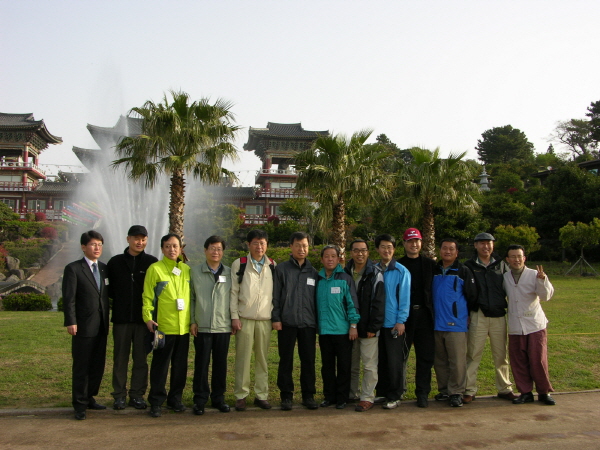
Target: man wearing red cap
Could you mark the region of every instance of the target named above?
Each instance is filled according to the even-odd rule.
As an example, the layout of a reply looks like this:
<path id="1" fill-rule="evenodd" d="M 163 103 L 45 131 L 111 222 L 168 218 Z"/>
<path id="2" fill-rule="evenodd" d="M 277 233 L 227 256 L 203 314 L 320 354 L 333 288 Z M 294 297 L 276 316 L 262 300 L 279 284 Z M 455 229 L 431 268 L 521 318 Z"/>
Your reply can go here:
<path id="1" fill-rule="evenodd" d="M 433 311 L 431 290 L 435 265 L 435 261 L 420 254 L 422 245 L 422 237 L 420 231 L 415 228 L 408 228 L 403 234 L 403 243 L 406 255 L 398 261 L 408 269 L 411 275 L 410 313 L 406 323 L 406 344 L 404 348 L 404 367 L 403 374 L 406 373 L 406 364 L 411 348 L 414 342 L 416 360 L 415 391 L 417 399 L 417 406 L 423 408 L 428 407 L 428 398 L 431 388 L 431 373 L 433 365 L 435 348 Z M 403 381 L 404 391 L 406 391 L 406 376 L 404 374 Z"/>

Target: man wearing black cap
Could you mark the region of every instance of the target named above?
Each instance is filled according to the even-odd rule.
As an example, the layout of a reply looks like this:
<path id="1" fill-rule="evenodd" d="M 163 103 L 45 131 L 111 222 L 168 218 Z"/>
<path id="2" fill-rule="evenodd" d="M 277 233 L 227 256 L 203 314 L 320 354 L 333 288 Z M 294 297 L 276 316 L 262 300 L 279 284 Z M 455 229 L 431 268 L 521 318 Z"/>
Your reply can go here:
<path id="1" fill-rule="evenodd" d="M 120 410 L 126 408 L 126 398 L 128 391 L 130 396 L 129 405 L 142 410 L 147 407 L 144 397 L 148 383 L 148 374 L 147 353 L 144 347 L 144 338 L 148 334 L 148 330 L 142 318 L 142 297 L 145 274 L 150 265 L 158 261 L 156 257 L 146 254 L 144 250 L 147 244 L 148 233 L 145 227 L 140 225 L 134 225 L 129 229 L 127 239 L 128 246 L 123 253 L 113 257 L 108 261 L 109 295 L 113 302 L 112 311 L 114 350 L 114 362 L 112 382 L 113 386 L 114 410 Z M 132 348 L 133 364 L 129 391 L 126 388 L 129 357 Z"/>
<path id="2" fill-rule="evenodd" d="M 473 306 L 470 312 L 470 322 L 468 334 L 467 361 L 467 373 L 466 388 L 462 403 L 468 404 L 474 400 L 477 390 L 477 372 L 488 335 L 490 340 L 490 346 L 495 369 L 495 383 L 499 398 L 510 400 L 517 398 L 512 389 L 512 384 L 509 378 L 509 365 L 507 357 L 506 295 L 503 286 L 504 265 L 501 258 L 495 259 L 493 253 L 495 239 L 493 235 L 484 232 L 478 234 L 474 240 L 476 255 L 464 263 L 473 273 L 477 287 L 477 301 Z"/>

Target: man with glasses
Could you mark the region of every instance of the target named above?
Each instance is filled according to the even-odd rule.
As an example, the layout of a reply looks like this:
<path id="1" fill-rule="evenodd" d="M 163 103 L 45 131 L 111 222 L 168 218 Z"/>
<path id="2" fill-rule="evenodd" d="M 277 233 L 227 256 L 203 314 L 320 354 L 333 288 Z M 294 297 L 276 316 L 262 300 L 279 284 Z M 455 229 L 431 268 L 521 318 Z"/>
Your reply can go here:
<path id="1" fill-rule="evenodd" d="M 393 409 L 399 407 L 404 390 L 403 381 L 403 363 L 405 348 L 405 324 L 409 315 L 411 280 L 409 271 L 394 259 L 395 245 L 395 238 L 388 234 L 383 234 L 375 237 L 375 245 L 380 257 L 380 261 L 377 265 L 383 272 L 385 292 L 386 293 L 384 323 L 381 332 L 379 343 L 378 381 L 376 389 L 377 397 L 383 397 L 383 409 Z"/>
<path id="2" fill-rule="evenodd" d="M 190 334 L 194 336 L 195 360 L 193 384 L 194 398 L 193 414 L 198 415 L 204 415 L 205 406 L 210 396 L 212 406 L 225 414 L 230 411 L 230 407 L 225 401 L 224 395 L 226 388 L 227 362 L 231 331 L 230 297 L 231 283 L 231 269 L 221 263 L 226 244 L 221 237 L 214 235 L 205 240 L 204 247 L 206 262 L 191 268 L 190 276 L 191 280 L 191 317 Z M 212 354 L 212 377 L 209 385 L 209 369 Z"/>
<path id="3" fill-rule="evenodd" d="M 301 232 L 294 232 L 290 238 L 290 244 L 291 254 L 290 259 L 278 265 L 275 270 L 272 322 L 273 329 L 277 330 L 278 339 L 279 363 L 277 382 L 280 392 L 282 410 L 287 411 L 292 410 L 294 389 L 293 375 L 294 349 L 297 341 L 300 361 L 300 381 L 302 396 L 302 403 L 307 409 L 316 410 L 318 406 L 314 398 L 316 391 L 316 378 L 315 369 L 317 320 L 316 313 L 316 281 L 318 277 L 318 273 L 307 258 L 309 251 L 310 240 L 308 234 Z"/>
<path id="4" fill-rule="evenodd" d="M 356 287 L 360 315 L 360 319 L 357 325 L 358 337 L 353 344 L 350 392 L 350 401 L 360 400 L 354 411 L 361 412 L 367 411 L 374 406 L 374 392 L 378 379 L 378 345 L 380 330 L 384 320 L 385 300 L 385 292 L 383 275 L 380 269 L 369 258 L 369 250 L 366 242 L 360 238 L 350 243 L 351 258 L 344 269 L 354 280 Z M 362 385 L 359 390 L 359 380 L 361 359 L 364 367 Z"/>
<path id="5" fill-rule="evenodd" d="M 246 407 L 246 398 L 250 391 L 250 368 L 252 352 L 254 349 L 255 363 L 255 381 L 254 388 L 255 394 L 254 405 L 264 409 L 270 409 L 272 405 L 268 401 L 268 366 L 267 357 L 272 328 L 271 323 L 271 314 L 273 307 L 273 268 L 274 264 L 266 255 L 268 236 L 266 232 L 257 228 L 248 233 L 247 240 L 249 251 L 247 257 L 236 259 L 231 266 L 232 278 L 232 284 L 230 296 L 230 310 L 232 322 L 232 333 L 236 335 L 235 344 L 236 348 L 234 393 L 236 400 L 235 407 L 236 411 L 244 411 Z"/>
<path id="6" fill-rule="evenodd" d="M 80 260 L 70 263 L 65 267 L 62 286 L 64 310 L 64 325 L 72 338 L 72 402 L 75 412 L 75 420 L 86 420 L 86 409 L 99 410 L 106 409 L 106 406 L 97 403 L 94 397 L 98 394 L 105 367 L 106 348 L 109 325 L 109 307 L 106 265 L 99 261 L 103 248 L 103 236 L 99 233 L 91 229 L 81 235 L 80 242 L 84 257 Z"/>

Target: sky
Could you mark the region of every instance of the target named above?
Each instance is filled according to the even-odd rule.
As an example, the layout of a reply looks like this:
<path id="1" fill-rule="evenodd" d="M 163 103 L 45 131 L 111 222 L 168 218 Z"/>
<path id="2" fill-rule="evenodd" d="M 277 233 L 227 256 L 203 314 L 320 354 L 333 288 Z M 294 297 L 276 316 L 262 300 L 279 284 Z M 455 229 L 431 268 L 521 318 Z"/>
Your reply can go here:
<path id="1" fill-rule="evenodd" d="M 248 137 L 248 127 L 265 127 L 268 122 L 301 123 L 305 129 L 348 134 L 367 128 L 374 130 L 371 141 L 383 132 L 402 149 L 417 146 L 433 149 L 439 146 L 443 155 L 467 151 L 467 157 L 477 159 L 475 148 L 484 130 L 509 124 L 523 131 L 539 152 L 545 152 L 556 121 L 584 117 L 590 102 L 600 100 L 600 33 L 598 29 L 600 2 L 596 0 L 443 1 L 413 0 L 309 0 L 297 1 L 173 0 L 169 1 L 97 0 L 0 0 L 0 113 L 33 113 L 37 121 L 42 118 L 52 134 L 62 137 L 64 143 L 43 151 L 41 164 L 80 164 L 71 147 L 97 148 L 85 125 L 112 126 L 133 107 L 143 105 L 146 100 L 160 101 L 169 90 L 188 92 L 193 100 L 204 97 L 229 99 L 241 130 L 236 141 L 241 160 L 228 164 L 246 185 L 251 184 L 261 163 L 253 154 L 242 149 Z"/>

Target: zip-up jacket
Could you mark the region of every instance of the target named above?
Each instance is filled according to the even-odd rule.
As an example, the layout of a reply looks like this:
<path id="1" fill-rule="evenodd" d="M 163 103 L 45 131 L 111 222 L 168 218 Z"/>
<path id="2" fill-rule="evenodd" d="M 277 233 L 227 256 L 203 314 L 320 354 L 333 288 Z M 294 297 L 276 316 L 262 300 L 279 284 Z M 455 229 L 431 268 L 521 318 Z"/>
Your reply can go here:
<path id="1" fill-rule="evenodd" d="M 269 258 L 265 255 L 266 260 L 259 275 L 251 259 L 251 255 L 247 254 L 247 261 L 241 285 L 238 281 L 237 276 L 233 276 L 230 297 L 230 311 L 232 320 L 242 318 L 256 320 L 270 320 L 273 306 L 273 272 L 269 266 Z M 231 266 L 231 271 L 234 275 L 239 272 L 241 263 L 240 259 L 236 259 Z"/>
<path id="2" fill-rule="evenodd" d="M 404 324 L 408 318 L 410 302 L 410 287 L 411 279 L 409 270 L 393 259 L 392 259 L 383 273 L 386 294 L 384 328 L 393 328 L 397 323 Z M 377 267 L 381 268 L 381 263 L 377 263 Z"/>
<path id="3" fill-rule="evenodd" d="M 277 265 L 275 269 L 273 300 L 272 322 L 281 322 L 283 326 L 302 328 L 317 328 L 316 303 L 316 284 L 318 277 L 318 273 L 307 258 L 301 268 L 298 263 L 291 255 L 289 260 Z"/>
<path id="4" fill-rule="evenodd" d="M 434 317 L 432 295 L 433 276 L 436 266 L 436 262 L 432 259 L 429 258 L 422 255 L 419 255 L 418 259 L 421 264 L 423 280 L 424 284 L 421 288 L 423 289 L 425 305 L 429 311 L 433 320 Z M 402 265 L 404 260 L 410 259 L 406 256 L 403 256 L 399 261 Z M 411 288 L 412 286 L 412 279 L 411 277 Z"/>
<path id="5" fill-rule="evenodd" d="M 144 279 L 149 266 L 159 260 L 157 258 L 142 251 L 139 255 L 133 256 L 129 252 L 127 247 L 123 253 L 113 256 L 107 264 L 109 282 L 108 287 L 109 298 L 112 298 L 112 317 L 111 321 L 116 324 L 135 323 L 143 324 L 142 313 L 142 297 L 144 286 Z"/>
<path id="6" fill-rule="evenodd" d="M 230 297 L 231 283 L 232 278 L 230 267 L 222 265 L 222 269 L 215 282 L 215 277 L 206 262 L 200 265 L 192 267 L 190 271 L 191 285 L 191 323 L 197 323 L 199 333 L 231 333 Z"/>
<path id="7" fill-rule="evenodd" d="M 503 317 L 506 313 L 507 304 L 506 295 L 503 285 L 502 259 L 498 259 L 486 267 L 478 263 L 477 256 L 474 257 L 463 264 L 471 270 L 475 279 L 477 288 L 477 300 L 471 307 L 472 312 L 480 309 L 486 317 Z"/>
<path id="8" fill-rule="evenodd" d="M 455 260 L 444 275 L 442 268 L 443 261 L 438 262 L 433 279 L 433 300 L 435 320 L 434 326 L 434 330 L 439 331 L 464 332 L 468 332 L 468 315 L 469 307 L 476 302 L 477 294 L 477 290 L 474 277 L 469 268 Z"/>
<path id="9" fill-rule="evenodd" d="M 156 321 L 158 325 L 158 330 L 168 335 L 184 335 L 189 333 L 190 321 L 190 267 L 182 262 L 176 262 L 164 256 L 163 259 L 151 265 L 147 271 L 144 283 L 143 302 L 143 319 L 145 323 L 151 320 L 155 301 L 159 302 Z M 178 311 L 177 304 L 177 298 L 183 299 L 183 309 Z M 175 266 L 181 271 L 179 275 L 172 273 Z"/>
<path id="10" fill-rule="evenodd" d="M 363 273 L 356 286 L 356 292 L 360 317 L 357 328 L 359 338 L 367 338 L 367 332 L 374 333 L 378 333 L 382 326 L 384 321 L 385 307 L 385 291 L 383 275 L 380 269 L 372 261 L 367 260 Z M 346 265 L 345 272 L 352 277 L 352 270 L 355 262 L 351 259 Z"/>
<path id="11" fill-rule="evenodd" d="M 349 333 L 350 324 L 356 324 L 360 321 L 360 316 L 357 310 L 357 306 L 356 291 L 352 277 L 346 273 L 339 263 L 331 275 L 327 277 L 324 267 L 318 274 L 317 290 L 318 332 L 321 335 L 344 335 Z"/>

